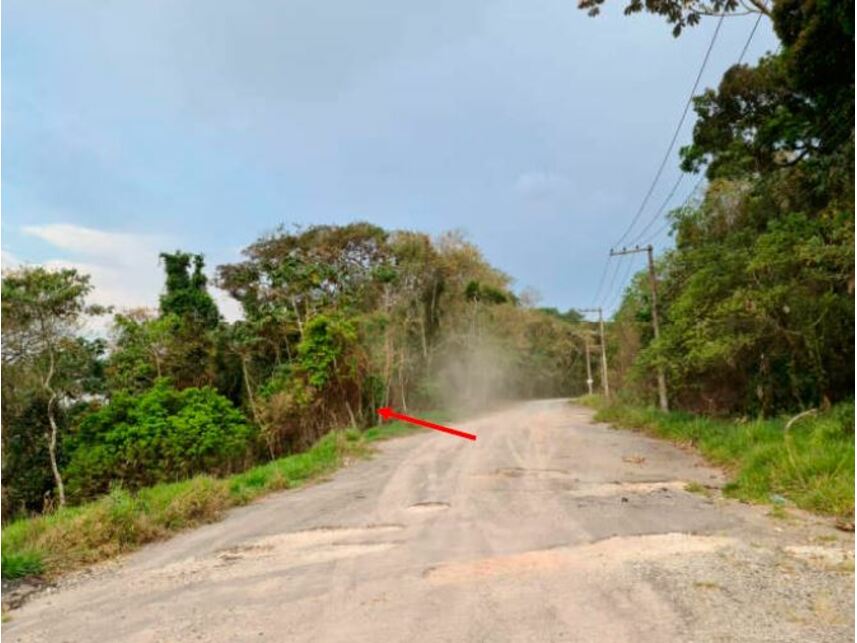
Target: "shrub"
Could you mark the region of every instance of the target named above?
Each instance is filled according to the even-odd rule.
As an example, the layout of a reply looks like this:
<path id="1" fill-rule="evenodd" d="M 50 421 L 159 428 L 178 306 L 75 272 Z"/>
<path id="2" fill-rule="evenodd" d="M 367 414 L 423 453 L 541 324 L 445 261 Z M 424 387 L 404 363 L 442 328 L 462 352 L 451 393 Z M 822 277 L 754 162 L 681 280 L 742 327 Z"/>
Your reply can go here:
<path id="1" fill-rule="evenodd" d="M 100 409 L 84 417 L 73 440 L 74 447 L 66 473 L 69 492 L 78 499 L 91 497 L 107 491 L 113 483 L 121 483 L 124 488 L 133 490 L 159 482 L 181 480 L 200 473 L 226 474 L 245 468 L 249 463 L 257 434 L 230 401 L 209 387 L 177 390 L 162 378 L 151 389 L 140 395 L 120 394 Z"/>

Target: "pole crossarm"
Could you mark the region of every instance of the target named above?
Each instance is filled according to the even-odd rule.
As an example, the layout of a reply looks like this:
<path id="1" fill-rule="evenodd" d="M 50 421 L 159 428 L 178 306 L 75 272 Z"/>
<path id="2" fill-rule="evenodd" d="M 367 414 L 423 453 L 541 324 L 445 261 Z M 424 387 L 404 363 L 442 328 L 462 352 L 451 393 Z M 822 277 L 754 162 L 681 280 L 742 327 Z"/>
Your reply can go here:
<path id="1" fill-rule="evenodd" d="M 620 250 L 610 249 L 610 256 L 618 256 L 632 254 L 642 252 L 649 252 L 653 250 L 652 244 L 645 246 L 636 246 L 632 248 L 626 248 L 624 247 Z"/>

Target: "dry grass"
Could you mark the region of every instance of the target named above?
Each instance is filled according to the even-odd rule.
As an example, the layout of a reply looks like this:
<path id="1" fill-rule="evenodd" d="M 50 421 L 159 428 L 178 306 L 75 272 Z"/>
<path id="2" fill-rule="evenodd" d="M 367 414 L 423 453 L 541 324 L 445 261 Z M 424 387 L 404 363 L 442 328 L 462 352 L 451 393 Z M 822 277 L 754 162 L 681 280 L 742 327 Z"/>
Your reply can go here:
<path id="1" fill-rule="evenodd" d="M 786 418 L 747 420 L 725 420 L 678 412 L 665 413 L 658 410 L 621 403 L 606 404 L 599 397 L 576 400 L 597 408 L 596 419 L 619 426 L 643 430 L 651 434 L 697 448 L 706 458 L 730 471 L 732 480 L 724 489 L 726 495 L 757 503 L 774 503 L 774 514 L 782 512 L 777 505 L 785 504 L 851 521 L 854 514 L 854 474 L 855 452 L 853 403 L 842 403 L 825 412 L 801 420 L 785 431 Z"/>
<path id="2" fill-rule="evenodd" d="M 370 442 L 405 433 L 410 427 L 397 423 L 388 423 L 365 432 L 354 430 L 330 432 L 305 452 L 288 456 L 252 468 L 242 473 L 221 479 L 203 475 L 179 482 L 145 488 L 134 494 L 118 487 L 98 500 L 76 507 L 65 508 L 50 514 L 14 521 L 2 529 L 2 576 L 8 578 L 43 574 L 54 576 L 73 569 L 131 551 L 146 543 L 167 537 L 181 530 L 217 520 L 228 508 L 245 504 L 267 493 L 297 487 L 330 473 L 349 460 L 366 456 L 371 452 Z"/>

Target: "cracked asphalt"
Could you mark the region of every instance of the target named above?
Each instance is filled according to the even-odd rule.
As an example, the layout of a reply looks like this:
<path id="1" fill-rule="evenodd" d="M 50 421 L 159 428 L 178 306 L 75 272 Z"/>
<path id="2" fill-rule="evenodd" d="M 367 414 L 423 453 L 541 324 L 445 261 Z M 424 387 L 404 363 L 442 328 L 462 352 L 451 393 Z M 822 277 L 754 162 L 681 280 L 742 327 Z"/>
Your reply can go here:
<path id="1" fill-rule="evenodd" d="M 795 511 L 788 520 L 769 517 L 767 509 L 724 499 L 719 492 L 725 476 L 692 453 L 661 441 L 593 422 L 591 411 L 560 399 L 519 404 L 457 426 L 478 435 L 476 443 L 429 430 L 382 444 L 375 458 L 354 463 L 325 481 L 303 489 L 278 493 L 227 514 L 224 520 L 144 548 L 130 556 L 71 577 L 12 612 L 2 631 L 8 641 L 598 641 L 851 641 L 854 633 L 854 535 L 836 531 L 828 521 Z M 692 482 L 706 493 L 691 493 L 685 488 Z"/>

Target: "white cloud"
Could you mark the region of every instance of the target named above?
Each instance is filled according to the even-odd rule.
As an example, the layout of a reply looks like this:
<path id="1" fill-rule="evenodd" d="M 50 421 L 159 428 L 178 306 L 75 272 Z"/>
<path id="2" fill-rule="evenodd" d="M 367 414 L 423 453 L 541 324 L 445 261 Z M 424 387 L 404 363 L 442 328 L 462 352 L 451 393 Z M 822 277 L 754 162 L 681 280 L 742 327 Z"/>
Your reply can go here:
<path id="1" fill-rule="evenodd" d="M 94 288 L 91 300 L 96 303 L 113 306 L 119 309 L 156 306 L 163 281 L 162 271 L 158 264 L 158 253 L 165 240 L 153 236 L 111 232 L 70 224 L 49 224 L 23 227 L 24 234 L 39 238 L 57 249 L 64 251 L 64 256 L 49 259 L 40 263 L 50 268 L 69 267 L 90 275 Z"/>
<path id="2" fill-rule="evenodd" d="M 138 266 L 142 263 L 157 262 L 159 249 L 168 240 L 153 236 L 111 232 L 70 224 L 59 224 L 24 226 L 22 230 L 25 234 L 39 238 L 55 247 L 92 260 L 112 266 Z"/>
<path id="3" fill-rule="evenodd" d="M 69 267 L 90 275 L 94 289 L 90 298 L 93 303 L 113 306 L 118 310 L 142 307 L 156 308 L 164 280 L 163 268 L 159 263 L 159 252 L 176 245 L 172 240 L 159 236 L 112 232 L 65 223 L 23 227 L 24 233 L 41 239 L 69 256 L 49 259 L 40 263 L 50 268 Z M 231 321 L 240 317 L 240 306 L 221 291 L 212 288 L 212 293 L 223 315 Z M 7 257 L 4 252 L 4 266 Z"/>

